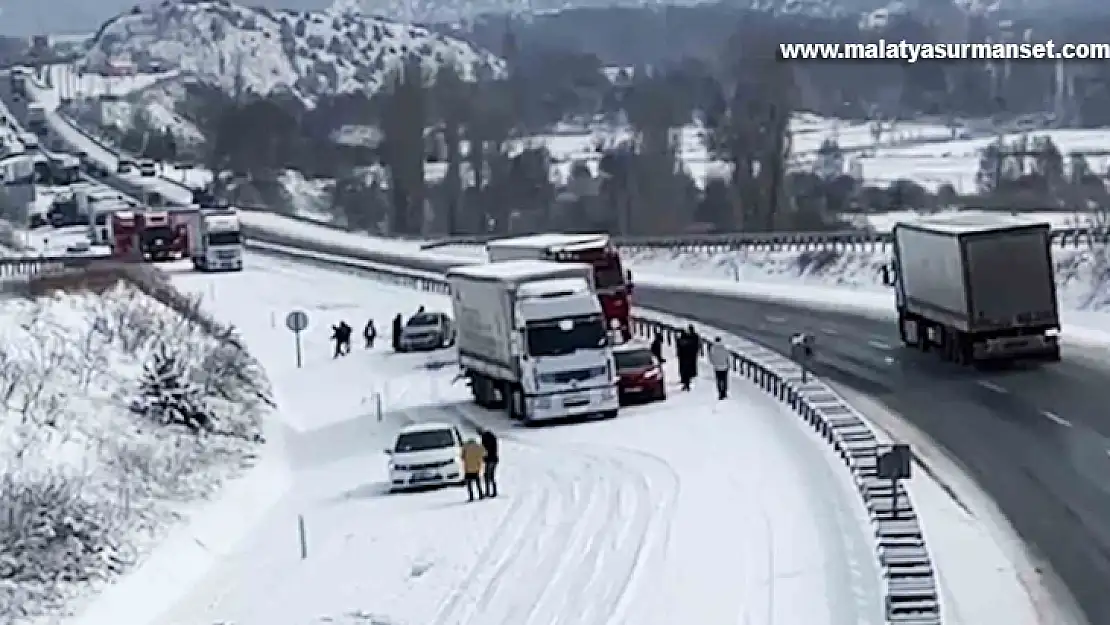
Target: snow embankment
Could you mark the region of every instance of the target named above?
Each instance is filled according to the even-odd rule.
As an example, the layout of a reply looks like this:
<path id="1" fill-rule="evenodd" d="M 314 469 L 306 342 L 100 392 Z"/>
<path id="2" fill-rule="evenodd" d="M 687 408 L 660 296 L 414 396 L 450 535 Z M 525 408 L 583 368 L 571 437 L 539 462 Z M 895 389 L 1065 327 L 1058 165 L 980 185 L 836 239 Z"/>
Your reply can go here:
<path id="1" fill-rule="evenodd" d="M 147 612 L 159 609 L 160 592 L 189 584 L 190 558 L 175 557 L 174 568 L 162 570 L 161 579 L 145 581 L 145 594 L 132 595 L 128 611 L 106 616 L 99 601 L 89 602 L 108 585 L 148 578 L 148 567 L 159 560 L 155 548 L 170 528 L 192 518 L 196 503 L 213 498 L 230 479 L 244 475 L 231 489 L 258 506 L 258 476 L 270 445 L 264 444 L 263 419 L 268 411 L 268 380 L 230 331 L 199 314 L 197 307 L 178 295 L 154 274 L 135 272 L 64 275 L 6 285 L 0 302 L 0 496 L 6 513 L 0 514 L 0 623 L 60 623 L 75 613 L 85 614 L 84 623 L 142 623 Z M 193 544 L 216 537 L 210 528 L 189 528 Z M 142 574 L 123 576 L 138 566 Z M 135 604 L 135 595 L 150 605 Z"/>

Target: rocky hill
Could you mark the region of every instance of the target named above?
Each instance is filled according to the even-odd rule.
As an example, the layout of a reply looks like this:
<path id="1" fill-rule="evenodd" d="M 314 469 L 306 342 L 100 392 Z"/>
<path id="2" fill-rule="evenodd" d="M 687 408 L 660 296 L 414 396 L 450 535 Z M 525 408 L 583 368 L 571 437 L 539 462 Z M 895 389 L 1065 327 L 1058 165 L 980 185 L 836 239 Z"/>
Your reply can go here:
<path id="1" fill-rule="evenodd" d="M 105 23 L 95 34 L 82 64 L 91 70 L 125 62 L 141 68 L 178 68 L 186 75 L 233 93 L 267 94 L 287 90 L 308 101 L 320 95 L 376 91 L 390 71 L 406 56 L 417 55 L 428 70 L 450 63 L 458 67 L 464 77 L 504 71 L 501 59 L 460 40 L 430 32 L 425 29 L 363 14 L 355 7 L 337 7 L 320 12 L 279 10 L 246 7 L 225 1 L 185 0 L 138 7 Z"/>

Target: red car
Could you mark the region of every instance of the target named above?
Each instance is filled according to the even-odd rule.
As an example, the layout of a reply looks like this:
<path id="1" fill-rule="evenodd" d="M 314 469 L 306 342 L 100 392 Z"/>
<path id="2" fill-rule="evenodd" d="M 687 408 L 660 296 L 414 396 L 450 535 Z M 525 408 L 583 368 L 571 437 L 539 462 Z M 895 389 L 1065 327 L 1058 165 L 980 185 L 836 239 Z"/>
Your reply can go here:
<path id="1" fill-rule="evenodd" d="M 622 403 L 634 400 L 658 401 L 666 399 L 665 378 L 661 363 L 655 358 L 647 344 L 637 341 L 631 341 L 614 347 L 614 353 L 619 380 L 618 384 L 619 396 Z"/>

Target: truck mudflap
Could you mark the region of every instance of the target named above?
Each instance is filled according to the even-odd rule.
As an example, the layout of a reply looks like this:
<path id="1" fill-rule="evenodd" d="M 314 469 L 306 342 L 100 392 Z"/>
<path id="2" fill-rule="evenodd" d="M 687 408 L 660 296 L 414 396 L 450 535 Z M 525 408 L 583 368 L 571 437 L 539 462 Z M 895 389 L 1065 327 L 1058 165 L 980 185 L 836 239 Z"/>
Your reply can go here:
<path id="1" fill-rule="evenodd" d="M 528 421 L 540 421 L 572 418 L 595 414 L 613 413 L 619 409 L 619 399 L 616 385 L 569 392 L 526 396 Z"/>
<path id="2" fill-rule="evenodd" d="M 1029 335 L 1005 337 L 995 337 L 974 342 L 972 349 L 972 356 L 975 361 L 993 361 L 1020 358 L 1054 360 L 1058 360 L 1060 356 L 1060 347 L 1057 334 L 1047 335 Z"/>

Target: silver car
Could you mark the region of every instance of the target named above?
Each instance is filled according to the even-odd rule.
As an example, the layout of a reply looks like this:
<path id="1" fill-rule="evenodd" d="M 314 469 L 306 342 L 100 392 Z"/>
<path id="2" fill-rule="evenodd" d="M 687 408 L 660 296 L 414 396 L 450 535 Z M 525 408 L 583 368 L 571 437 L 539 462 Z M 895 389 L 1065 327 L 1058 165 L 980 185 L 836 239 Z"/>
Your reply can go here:
<path id="1" fill-rule="evenodd" d="M 447 314 L 440 312 L 422 312 L 410 318 L 402 330 L 398 345 L 400 351 L 429 351 L 453 345 L 455 340 L 455 328 L 452 320 Z"/>

